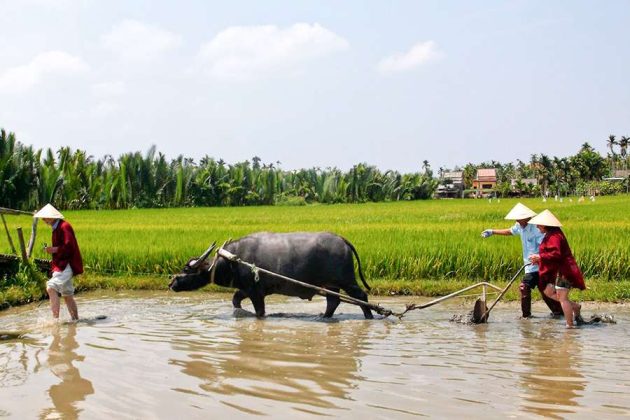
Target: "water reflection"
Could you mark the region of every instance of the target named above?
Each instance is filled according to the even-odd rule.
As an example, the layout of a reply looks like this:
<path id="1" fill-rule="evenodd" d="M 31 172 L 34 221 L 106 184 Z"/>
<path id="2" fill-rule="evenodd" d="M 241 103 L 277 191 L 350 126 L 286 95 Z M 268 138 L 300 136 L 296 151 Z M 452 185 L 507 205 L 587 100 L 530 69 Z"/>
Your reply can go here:
<path id="1" fill-rule="evenodd" d="M 36 347 L 37 343 L 27 339 L 22 339 L 11 342 L 0 343 L 0 389 L 6 387 L 23 385 L 29 377 L 29 371 L 37 372 L 39 365 L 37 362 L 33 368 L 29 367 L 30 364 L 31 354 Z M 38 356 L 41 349 L 36 349 L 33 357 L 38 363 Z"/>
<path id="2" fill-rule="evenodd" d="M 523 411 L 553 418 L 562 418 L 568 414 L 576 412 L 579 405 L 577 399 L 583 395 L 587 381 L 580 372 L 580 364 L 582 348 L 579 330 L 558 331 L 558 325 L 554 324 L 550 325 L 527 326 L 522 328 L 521 356 L 523 364 L 527 370 L 521 375 L 521 386 L 525 393 L 523 400 Z"/>
<path id="3" fill-rule="evenodd" d="M 48 350 L 48 365 L 51 372 L 62 381 L 49 387 L 48 392 L 54 407 L 44 409 L 40 415 L 41 419 L 55 418 L 76 419 L 81 411 L 77 406 L 77 402 L 84 401 L 85 397 L 94 393 L 94 389 L 90 381 L 81 377 L 79 370 L 73 363 L 83 361 L 85 357 L 77 354 L 76 349 L 80 348 L 76 340 L 77 324 L 57 325 L 53 327 L 52 334 L 53 338 Z"/>
<path id="4" fill-rule="evenodd" d="M 187 353 L 188 358 L 184 360 L 171 359 L 171 363 L 182 367 L 182 372 L 200 380 L 199 387 L 205 392 L 229 397 L 252 397 L 320 408 L 336 408 L 335 399 L 350 399 L 349 394 L 362 378 L 360 374 L 360 359 L 364 353 L 365 342 L 370 326 L 370 321 L 348 320 L 331 323 L 317 321 L 307 322 L 288 319 L 278 320 L 260 320 L 243 319 L 232 322 L 229 331 L 221 330 L 207 320 L 207 327 L 215 330 L 210 339 L 193 341 L 189 339 L 174 343 L 178 349 Z M 235 406 L 234 398 L 222 402 L 247 413 L 253 413 L 249 408 Z M 192 390 L 180 390 L 186 392 L 195 392 Z"/>

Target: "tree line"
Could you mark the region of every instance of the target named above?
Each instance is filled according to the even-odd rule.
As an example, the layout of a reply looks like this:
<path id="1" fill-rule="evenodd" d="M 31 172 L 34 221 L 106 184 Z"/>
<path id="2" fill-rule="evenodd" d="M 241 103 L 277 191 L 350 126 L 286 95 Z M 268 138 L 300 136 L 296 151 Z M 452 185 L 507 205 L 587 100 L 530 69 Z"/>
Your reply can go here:
<path id="1" fill-rule="evenodd" d="M 232 164 L 206 155 L 198 161 L 182 156 L 169 160 L 153 146 L 144 155 L 139 152 L 126 153 L 116 158 L 109 156 L 97 159 L 83 151 L 63 147 L 56 151 L 50 149 L 38 150 L 17 141 L 15 134 L 0 129 L 0 207 L 28 210 L 33 210 L 50 201 L 61 209 L 109 209 L 208 206 L 296 205 L 310 203 L 354 203 L 427 199 L 432 197 L 439 183 L 439 178 L 435 177 L 428 161 L 423 161 L 417 173 L 405 173 L 389 170 L 384 172 L 371 165 L 359 163 L 346 172 L 336 168 L 316 168 L 287 171 L 280 168 L 280 163 L 263 163 L 259 157 Z M 516 191 L 506 188 L 513 178 L 536 177 L 539 181 L 539 189 L 544 192 L 550 189 L 575 190 L 580 183 L 600 180 L 616 166 L 623 165 L 627 168 L 627 137 L 622 137 L 625 142 L 613 142 L 621 147 L 621 154 L 612 153 L 604 159 L 586 142 L 575 156 L 567 158 L 550 158 L 544 154 L 532 156 L 530 161 L 504 164 L 492 161 L 476 165 L 471 163 L 463 167 L 465 182 L 470 186 L 478 168 L 489 167 L 497 168 L 499 179 L 498 190 L 510 195 Z M 524 186 L 522 194 L 529 193 Z M 528 191 L 535 195 L 541 191 Z"/>
<path id="2" fill-rule="evenodd" d="M 497 173 L 497 185 L 496 192 L 498 196 L 533 196 L 556 195 L 562 196 L 573 195 L 603 195 L 619 193 L 628 191 L 628 173 L 622 174 L 625 179 L 621 182 L 603 180 L 616 174 L 615 169 L 628 170 L 630 160 L 627 154 L 628 137 L 623 136 L 620 141 L 612 144 L 620 146 L 620 154 L 616 153 L 614 148 L 609 145 L 611 152 L 605 157 L 601 156 L 588 142 L 582 144 L 576 154 L 568 157 L 551 157 L 545 154 L 532 154 L 528 163 L 517 159 L 517 163 L 485 162 L 477 165 L 470 163 L 462 168 L 455 168 L 463 171 L 464 185 L 469 189 L 478 168 L 495 168 Z M 614 140 L 616 136 L 612 135 L 608 138 Z M 533 179 L 535 183 L 527 182 Z M 440 168 L 440 172 L 445 169 Z"/>

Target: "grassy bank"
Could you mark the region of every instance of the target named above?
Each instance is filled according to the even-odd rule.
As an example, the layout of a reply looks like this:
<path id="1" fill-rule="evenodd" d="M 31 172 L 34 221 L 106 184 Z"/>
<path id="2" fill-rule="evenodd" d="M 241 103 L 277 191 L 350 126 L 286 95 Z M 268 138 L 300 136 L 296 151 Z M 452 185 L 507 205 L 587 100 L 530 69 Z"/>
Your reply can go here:
<path id="1" fill-rule="evenodd" d="M 46 279 L 44 275 L 40 272 L 31 264 L 19 264 L 19 268 L 17 272 L 9 277 L 5 274 L 0 280 L 0 311 L 9 307 L 41 300 L 45 295 L 45 283 Z"/>
<path id="2" fill-rule="evenodd" d="M 298 207 L 203 208 L 105 211 L 65 211 L 66 218 L 73 224 L 81 246 L 87 274 L 78 280 L 78 286 L 85 288 L 103 287 L 116 289 L 165 288 L 168 280 L 160 276 L 177 272 L 189 258 L 199 254 L 213 241 L 221 242 L 257 231 L 332 231 L 345 237 L 353 243 L 359 252 L 364 272 L 375 293 L 442 295 L 482 280 L 500 284 L 510 278 L 521 266 L 519 238 L 502 237 L 480 238 L 480 232 L 486 228 L 505 228 L 511 225 L 502 218 L 518 200 L 493 200 L 438 200 L 352 205 L 321 205 Z M 585 299 L 615 301 L 628 298 L 630 278 L 630 196 L 597 197 L 596 202 L 572 200 L 542 202 L 539 198 L 521 201 L 538 212 L 548 207 L 564 224 L 563 228 L 591 289 L 583 294 Z M 35 257 L 45 257 L 41 249 L 44 242 L 50 242 L 50 228 L 40 223 L 35 249 Z M 27 231 L 32 221 L 26 216 L 7 217 L 12 233 L 19 224 Z M 0 241 L 0 252 L 9 252 L 6 241 Z"/>

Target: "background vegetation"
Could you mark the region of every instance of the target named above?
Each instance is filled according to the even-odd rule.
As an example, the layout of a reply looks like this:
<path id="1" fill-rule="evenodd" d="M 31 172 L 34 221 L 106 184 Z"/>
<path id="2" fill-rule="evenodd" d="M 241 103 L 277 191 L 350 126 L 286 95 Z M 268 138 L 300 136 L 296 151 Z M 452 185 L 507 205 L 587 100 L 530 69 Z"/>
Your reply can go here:
<path id="1" fill-rule="evenodd" d="M 365 163 L 356 164 L 347 172 L 334 168 L 316 168 L 287 171 L 280 169 L 280 162 L 264 164 L 257 156 L 248 161 L 232 164 L 207 156 L 196 162 L 192 159 L 181 156 L 169 161 L 153 147 L 144 156 L 139 152 L 123 154 L 117 158 L 108 155 L 98 160 L 81 150 L 74 151 L 66 147 L 56 150 L 36 150 L 17 141 L 14 134 L 0 129 L 0 207 L 32 211 L 51 201 L 58 209 L 118 209 L 208 206 L 299 205 L 310 203 L 354 203 L 415 200 L 431 198 L 438 184 L 428 161 L 423 161 L 417 173 L 402 174 L 396 171 L 383 171 Z M 610 136 L 607 143 L 611 152 L 604 158 L 587 143 L 582 145 L 576 155 L 564 158 L 550 157 L 544 154 L 533 154 L 528 163 L 522 162 L 504 164 L 494 161 L 477 164 L 469 163 L 460 168 L 464 173 L 465 188 L 470 188 L 478 168 L 496 168 L 499 182 L 496 193 L 501 197 L 516 196 L 568 195 L 614 194 L 628 190 L 628 179 L 623 183 L 604 182 L 601 178 L 612 174 L 614 169 L 628 169 L 627 137 Z M 527 178 L 536 178 L 539 185 L 532 186 L 521 181 Z M 438 175 L 442 174 L 448 168 L 439 168 Z M 515 188 L 510 184 L 516 179 Z"/>
<path id="2" fill-rule="evenodd" d="M 428 161 L 423 161 L 417 173 L 402 174 L 361 163 L 344 172 L 336 168 L 283 171 L 279 162 L 264 165 L 259 158 L 232 164 L 206 156 L 197 162 L 182 156 L 169 161 L 152 147 L 144 156 L 138 152 L 96 159 L 81 150 L 35 150 L 18 142 L 13 134 L 0 129 L 0 207 L 33 211 L 49 201 L 62 210 L 76 228 L 88 272 L 78 280 L 79 289 L 101 287 L 130 288 L 167 288 L 165 276 L 178 271 L 189 258 L 202 252 L 212 240 L 222 241 L 258 231 L 334 231 L 353 241 L 361 254 L 364 270 L 376 293 L 445 294 L 478 280 L 500 281 L 509 278 L 520 267 L 520 245 L 517 239 L 493 238 L 481 241 L 479 231 L 489 227 L 508 227 L 502 218 L 517 200 L 510 196 L 539 197 L 521 200 L 534 209 L 550 208 L 567 225 L 565 230 L 579 262 L 591 284 L 606 285 L 603 292 L 586 292 L 600 299 L 612 300 L 629 298 L 630 264 L 630 227 L 628 221 L 629 196 L 603 197 L 599 194 L 618 194 L 628 190 L 628 177 L 624 183 L 603 181 L 617 169 L 628 169 L 628 137 L 609 136 L 606 142 L 610 152 L 604 158 L 585 142 L 574 156 L 562 158 L 533 154 L 530 161 L 504 164 L 494 161 L 452 169 L 464 171 L 465 186 L 469 188 L 478 168 L 496 168 L 499 181 L 496 193 L 502 200 L 419 200 L 431 198 L 438 184 Z M 30 267 L 22 267 L 16 276 L 0 275 L 0 304 L 24 302 L 39 298 L 42 284 Z M 40 245 L 50 241 L 50 231 L 41 224 L 35 256 L 44 258 Z M 10 232 L 19 224 L 27 229 L 32 223 L 29 216 L 9 216 Z M 10 252 L 7 241 L 0 239 L 0 253 Z M 596 201 L 577 199 L 578 195 L 597 195 Z M 521 180 L 534 177 L 539 184 L 531 186 Z M 540 202 L 542 196 L 559 197 Z M 439 168 L 438 175 L 450 169 Z"/>

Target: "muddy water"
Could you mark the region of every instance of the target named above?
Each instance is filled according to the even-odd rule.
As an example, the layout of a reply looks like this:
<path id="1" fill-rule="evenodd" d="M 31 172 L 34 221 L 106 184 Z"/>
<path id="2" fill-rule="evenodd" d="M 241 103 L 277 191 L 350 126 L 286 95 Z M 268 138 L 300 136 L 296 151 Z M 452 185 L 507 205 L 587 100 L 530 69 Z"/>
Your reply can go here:
<path id="1" fill-rule="evenodd" d="M 295 418 L 330 416 L 341 418 L 409 418 L 417 416 L 516 417 L 622 417 L 630 415 L 630 355 L 628 348 L 630 309 L 626 306 L 584 304 L 584 313 L 614 313 L 619 323 L 588 326 L 565 331 L 562 321 L 547 319 L 542 306 L 534 306 L 539 318 L 519 321 L 515 305 L 501 303 L 493 310 L 489 324 L 472 326 L 448 322 L 452 315 L 472 310 L 472 303 L 447 303 L 411 313 L 402 321 L 387 319 L 365 321 L 357 308 L 342 304 L 334 321 L 324 321 L 317 316 L 325 307 L 323 299 L 310 302 L 281 298 L 268 298 L 269 319 L 263 320 L 232 313 L 228 295 L 147 293 L 80 294 L 77 299 L 82 316 L 108 315 L 106 320 L 68 325 L 51 323 L 46 305 L 24 307 L 0 313 L 0 331 L 24 331 L 24 338 L 0 341 L 0 418 L 207 418 L 213 416 Z M 403 308 L 408 299 L 374 299 L 393 310 Z"/>

